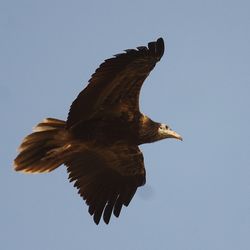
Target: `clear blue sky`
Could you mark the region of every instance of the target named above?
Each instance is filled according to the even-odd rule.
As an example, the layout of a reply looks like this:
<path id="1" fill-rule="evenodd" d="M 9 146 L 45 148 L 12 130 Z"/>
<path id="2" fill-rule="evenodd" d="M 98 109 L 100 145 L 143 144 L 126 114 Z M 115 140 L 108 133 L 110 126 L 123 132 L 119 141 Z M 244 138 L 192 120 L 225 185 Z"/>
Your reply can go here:
<path id="1" fill-rule="evenodd" d="M 1 209 L 0 218 L 0 249 L 9 250 L 19 249 L 32 250 L 80 249 L 159 250 L 250 250 L 250 80 L 250 1 L 235 1 L 193 1 L 60 1 L 2 0 L 0 4 L 0 103 L 1 125 L 0 161 L 1 165 L 0 184 Z M 141 110 L 157 121 L 165 122 L 185 137 L 183 142 L 168 140 L 143 146 L 147 176 L 147 185 L 139 190 L 129 207 L 123 210 L 120 219 L 113 218 L 109 226 L 102 223 L 97 227 L 87 212 L 86 206 L 68 180 L 64 165 L 51 174 L 35 175 L 26 175 L 12 171 L 12 162 L 21 139 L 30 132 L 32 127 L 46 116 L 66 119 L 69 106 L 78 93 L 86 84 L 92 73 L 103 60 L 125 49 L 147 44 L 159 37 L 163 37 L 166 43 L 166 53 L 145 83 L 141 97 Z"/>

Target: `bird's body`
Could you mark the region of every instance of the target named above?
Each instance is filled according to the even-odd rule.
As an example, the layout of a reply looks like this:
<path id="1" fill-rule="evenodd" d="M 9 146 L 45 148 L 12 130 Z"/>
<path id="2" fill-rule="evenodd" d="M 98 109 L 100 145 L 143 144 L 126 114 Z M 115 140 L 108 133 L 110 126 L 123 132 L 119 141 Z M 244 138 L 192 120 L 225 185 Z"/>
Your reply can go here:
<path id="1" fill-rule="evenodd" d="M 123 205 L 128 205 L 139 186 L 143 185 L 146 181 L 143 157 L 138 145 L 152 142 L 166 138 L 172 138 L 181 139 L 181 137 L 167 126 L 153 121 L 148 117 L 140 112 L 139 105 L 139 95 L 141 87 L 145 79 L 164 53 L 164 43 L 162 37 L 155 42 L 148 43 L 148 47 L 139 47 L 135 50 L 130 50 L 104 61 L 92 76 L 87 86 L 78 96 L 71 106 L 68 117 L 67 122 L 52 118 L 47 118 L 35 127 L 34 132 L 26 137 L 19 148 L 19 154 L 15 160 L 15 170 L 31 173 L 50 172 L 62 164 L 66 165 L 70 181 L 74 181 L 77 188 L 89 207 L 89 212 L 94 218 L 95 223 L 98 224 L 102 215 L 104 220 L 108 224 L 112 213 L 118 217 Z"/>
<path id="2" fill-rule="evenodd" d="M 152 142 L 158 139 L 154 136 L 156 136 L 158 131 L 159 124 L 154 122 L 149 118 L 143 114 L 139 113 L 133 118 L 128 117 L 126 113 L 119 115 L 119 117 L 105 118 L 93 120 L 79 124 L 72 129 L 71 132 L 74 137 L 79 139 L 80 138 L 84 141 L 96 141 L 97 144 L 102 145 L 112 145 L 116 143 L 121 142 L 125 143 L 129 145 L 138 145 Z"/>
<path id="3" fill-rule="evenodd" d="M 90 121 L 79 124 L 72 129 L 72 133 L 76 138 L 80 138 L 86 141 L 91 140 L 89 141 L 97 140 L 97 144 L 113 144 L 119 141 L 123 141 L 129 144 L 136 144 L 138 141 L 138 123 L 139 117 L 134 119 L 130 121 L 126 115 L 122 115 L 117 117 L 90 120 Z"/>

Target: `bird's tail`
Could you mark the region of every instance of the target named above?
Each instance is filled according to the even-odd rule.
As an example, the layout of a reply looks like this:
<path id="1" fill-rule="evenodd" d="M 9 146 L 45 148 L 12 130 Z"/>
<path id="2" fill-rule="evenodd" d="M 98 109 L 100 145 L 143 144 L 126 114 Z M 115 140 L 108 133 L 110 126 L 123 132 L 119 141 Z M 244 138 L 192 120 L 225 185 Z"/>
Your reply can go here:
<path id="1" fill-rule="evenodd" d="M 14 162 L 14 166 L 16 171 L 22 171 L 28 173 L 36 173 L 49 172 L 60 166 L 65 161 L 64 156 L 67 149 L 68 134 L 66 128 L 66 122 L 61 120 L 50 118 L 45 119 L 34 128 L 32 133 L 26 137 L 24 139 L 19 148 L 19 153 Z"/>

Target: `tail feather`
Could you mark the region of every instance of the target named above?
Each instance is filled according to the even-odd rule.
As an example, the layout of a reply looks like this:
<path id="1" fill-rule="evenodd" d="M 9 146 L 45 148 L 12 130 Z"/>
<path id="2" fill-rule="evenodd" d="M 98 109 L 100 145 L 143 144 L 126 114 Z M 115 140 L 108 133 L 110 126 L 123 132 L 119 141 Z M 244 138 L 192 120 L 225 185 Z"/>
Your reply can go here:
<path id="1" fill-rule="evenodd" d="M 52 118 L 46 118 L 33 129 L 33 133 L 25 137 L 18 150 L 19 154 L 14 161 L 14 166 L 16 171 L 22 171 L 28 173 L 36 173 L 49 172 L 60 166 L 64 161 L 63 156 L 63 152 L 67 144 L 67 130 L 65 129 L 66 125 L 65 121 L 60 120 Z"/>

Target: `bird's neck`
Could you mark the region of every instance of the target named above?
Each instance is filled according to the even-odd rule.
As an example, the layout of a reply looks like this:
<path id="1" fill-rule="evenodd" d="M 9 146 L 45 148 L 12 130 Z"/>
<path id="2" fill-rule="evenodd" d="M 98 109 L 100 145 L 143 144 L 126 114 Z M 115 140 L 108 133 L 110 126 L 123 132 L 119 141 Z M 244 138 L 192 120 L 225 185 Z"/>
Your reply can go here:
<path id="1" fill-rule="evenodd" d="M 142 115 L 140 119 L 139 132 L 139 144 L 151 143 L 152 142 L 159 140 L 158 133 L 158 131 L 159 123 L 157 123 L 153 121 L 148 117 L 146 115 Z"/>

